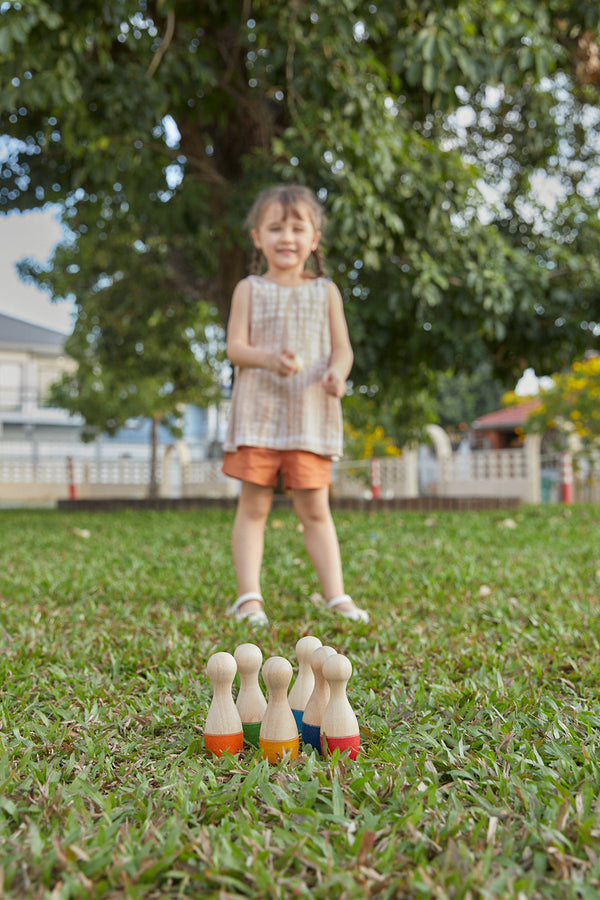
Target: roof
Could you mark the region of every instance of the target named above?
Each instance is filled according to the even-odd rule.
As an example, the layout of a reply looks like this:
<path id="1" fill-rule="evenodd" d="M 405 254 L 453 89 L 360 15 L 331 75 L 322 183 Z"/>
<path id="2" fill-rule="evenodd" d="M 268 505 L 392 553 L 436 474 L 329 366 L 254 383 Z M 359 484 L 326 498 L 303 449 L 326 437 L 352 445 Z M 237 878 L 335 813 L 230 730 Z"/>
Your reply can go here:
<path id="1" fill-rule="evenodd" d="M 0 313 L 0 350 L 27 351 L 35 350 L 39 352 L 54 353 L 58 354 L 62 353 L 67 336 L 63 332 L 44 327 L 15 317 Z"/>
<path id="2" fill-rule="evenodd" d="M 521 404 L 507 407 L 480 417 L 473 422 L 472 426 L 474 430 L 511 430 L 524 424 L 531 412 L 539 406 L 540 402 L 539 398 L 535 398 Z"/>

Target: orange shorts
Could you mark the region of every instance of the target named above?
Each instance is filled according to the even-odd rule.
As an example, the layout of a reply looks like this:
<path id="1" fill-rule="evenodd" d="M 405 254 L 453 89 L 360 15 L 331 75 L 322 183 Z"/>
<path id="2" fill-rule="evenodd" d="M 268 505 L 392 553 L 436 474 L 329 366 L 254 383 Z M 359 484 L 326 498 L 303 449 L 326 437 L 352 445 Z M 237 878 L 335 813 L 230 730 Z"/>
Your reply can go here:
<path id="1" fill-rule="evenodd" d="M 308 451 L 296 450 L 278 450 L 246 446 L 241 446 L 236 452 L 225 452 L 222 467 L 223 473 L 235 478 L 265 487 L 276 487 L 279 473 L 283 476 L 283 486 L 287 489 L 316 489 L 328 486 L 331 482 L 331 460 Z"/>

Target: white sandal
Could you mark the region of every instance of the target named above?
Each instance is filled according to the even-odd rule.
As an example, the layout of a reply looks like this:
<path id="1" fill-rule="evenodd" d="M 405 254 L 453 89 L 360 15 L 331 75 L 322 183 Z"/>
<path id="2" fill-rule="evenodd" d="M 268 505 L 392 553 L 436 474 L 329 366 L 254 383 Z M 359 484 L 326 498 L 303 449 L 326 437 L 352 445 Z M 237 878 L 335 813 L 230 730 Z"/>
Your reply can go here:
<path id="1" fill-rule="evenodd" d="M 365 623 L 369 622 L 370 618 L 366 610 L 361 609 L 355 605 L 351 597 L 347 593 L 333 598 L 326 603 L 328 609 L 334 610 L 342 604 L 345 603 L 349 603 L 353 604 L 353 608 L 348 610 L 343 610 L 337 609 L 337 612 L 344 617 L 356 621 L 360 621 Z"/>
<path id="2" fill-rule="evenodd" d="M 263 597 L 258 592 L 249 592 L 240 595 L 233 605 L 228 609 L 228 614 L 239 621 L 244 620 L 254 625 L 268 625 L 269 621 L 263 609 L 257 609 L 245 612 L 241 608 L 247 601 L 256 600 L 263 604 Z"/>

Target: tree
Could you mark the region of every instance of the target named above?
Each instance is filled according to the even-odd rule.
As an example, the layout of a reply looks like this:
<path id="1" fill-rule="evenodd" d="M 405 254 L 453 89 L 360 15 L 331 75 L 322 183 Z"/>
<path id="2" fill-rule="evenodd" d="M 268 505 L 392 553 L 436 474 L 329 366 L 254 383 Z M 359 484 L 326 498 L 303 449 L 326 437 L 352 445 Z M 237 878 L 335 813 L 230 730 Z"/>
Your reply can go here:
<path id="1" fill-rule="evenodd" d="M 484 361 L 471 372 L 449 373 L 442 373 L 438 380 L 438 416 L 440 424 L 444 427 L 454 429 L 468 425 L 480 416 L 490 412 L 499 407 L 504 393 L 501 382 L 493 377 L 489 361 Z"/>
<path id="2" fill-rule="evenodd" d="M 546 433 L 554 430 L 564 446 L 568 440 L 571 447 L 575 446 L 578 456 L 597 458 L 600 447 L 600 356 L 595 355 L 573 362 L 569 369 L 552 376 L 553 387 L 541 391 L 539 406 L 530 413 L 524 428 L 525 433 Z"/>
<path id="3" fill-rule="evenodd" d="M 78 299 L 78 313 L 72 334 L 66 341 L 65 350 L 79 365 L 74 373 L 64 375 L 51 391 L 51 402 L 84 417 L 83 440 L 91 440 L 104 431 L 112 435 L 131 418 L 146 417 L 151 420 L 149 495 L 157 495 L 158 425 L 163 425 L 176 437 L 181 436 L 180 420 L 184 404 L 206 406 L 220 398 L 219 374 L 223 365 L 223 350 L 219 343 L 217 318 L 211 305 L 192 296 L 170 278 L 165 245 L 159 237 L 146 233 L 144 242 L 135 219 L 123 221 L 117 230 L 111 231 L 111 215 L 107 215 L 94 241 L 79 240 L 76 250 L 68 241 L 57 250 L 49 273 L 29 262 L 21 268 L 60 295 L 75 288 Z"/>
<path id="4" fill-rule="evenodd" d="M 121 246 L 113 239 L 110 247 L 113 275 L 96 289 L 104 263 L 99 257 L 80 263 L 91 282 L 85 304 L 81 304 L 73 333 L 66 341 L 65 349 L 78 363 L 77 371 L 63 376 L 51 389 L 51 402 L 85 418 L 83 440 L 90 440 L 105 431 L 112 435 L 131 418 L 148 417 L 152 421 L 149 495 L 154 497 L 158 490 L 157 467 L 157 431 L 159 425 L 166 426 L 175 437 L 181 436 L 180 420 L 183 406 L 190 403 L 203 406 L 219 399 L 220 389 L 215 377 L 223 356 L 214 334 L 214 319 L 207 304 L 190 302 L 184 293 L 168 285 L 163 275 L 162 248 L 137 245 L 133 251 L 127 240 Z M 127 270 L 126 287 L 120 272 Z M 60 249 L 55 265 L 60 272 Z"/>
<path id="5" fill-rule="evenodd" d="M 376 384 L 369 387 L 362 385 L 358 389 L 353 388 L 346 397 L 344 403 L 344 429 L 345 453 L 349 458 L 365 459 L 399 454 L 402 450 L 396 444 L 391 436 L 396 430 L 396 416 L 399 408 L 406 408 L 406 401 L 389 398 L 382 404 L 379 397 L 379 392 Z M 420 396 L 416 402 L 423 401 Z"/>
<path id="6" fill-rule="evenodd" d="M 121 262 L 115 271 L 112 246 L 160 247 L 163 284 L 194 302 L 211 303 L 225 323 L 233 284 L 247 271 L 244 215 L 258 188 L 275 180 L 306 182 L 320 193 L 331 221 L 326 243 L 330 270 L 344 293 L 356 356 L 354 384 L 376 388 L 382 403 L 399 404 L 395 424 L 398 438 L 412 427 L 435 391 L 435 372 L 470 372 L 487 360 L 507 385 L 529 364 L 543 372 L 562 367 L 572 353 L 598 341 L 600 267 L 598 202 L 588 178 L 598 160 L 598 5 L 592 2 L 519 0 L 483 5 L 472 0 L 360 3 L 356 0 L 243 0 L 29 0 L 25 3 L 0 2 L 0 130 L 13 137 L 1 172 L 0 205 L 26 210 L 52 200 L 60 202 L 73 236 L 46 272 L 33 273 L 56 296 L 75 294 L 82 317 L 94 291 L 101 297 L 107 279 L 127 292 L 133 275 Z M 534 177 L 548 173 L 559 190 L 554 209 L 540 201 Z M 155 295 L 147 294 L 148 316 L 158 307 Z M 495 192 L 492 205 L 480 192 L 483 185 Z M 91 278 L 86 263 L 99 260 Z"/>

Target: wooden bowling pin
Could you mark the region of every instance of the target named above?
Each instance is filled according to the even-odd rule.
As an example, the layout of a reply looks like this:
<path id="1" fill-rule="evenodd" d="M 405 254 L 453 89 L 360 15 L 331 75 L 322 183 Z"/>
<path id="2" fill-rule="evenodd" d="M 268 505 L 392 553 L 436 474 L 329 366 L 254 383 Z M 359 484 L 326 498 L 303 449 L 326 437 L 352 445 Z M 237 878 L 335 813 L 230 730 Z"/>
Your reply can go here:
<path id="1" fill-rule="evenodd" d="M 322 674 L 322 668 L 325 661 L 329 656 L 336 654 L 335 648 L 324 645 L 314 650 L 311 656 L 310 662 L 314 678 L 314 687 L 305 707 L 302 720 L 302 736 L 304 748 L 308 750 L 313 749 L 321 754 L 320 727 L 323 713 L 329 699 L 329 686 Z"/>
<path id="2" fill-rule="evenodd" d="M 217 652 L 210 657 L 207 663 L 206 671 L 213 687 L 213 697 L 207 715 L 204 731 L 205 748 L 218 756 L 225 752 L 234 754 L 240 752 L 243 748 L 243 732 L 242 723 L 232 695 L 232 686 L 236 671 L 236 661 L 230 653 L 224 652 Z"/>
<path id="3" fill-rule="evenodd" d="M 326 658 L 322 668 L 322 674 L 330 689 L 330 697 L 323 713 L 321 724 L 321 738 L 323 755 L 331 754 L 336 747 L 343 752 L 348 751 L 351 759 L 356 759 L 360 746 L 360 737 L 358 721 L 347 697 L 347 685 L 352 673 L 352 665 L 347 657 L 340 654 Z"/>
<path id="4" fill-rule="evenodd" d="M 310 658 L 315 650 L 323 644 L 317 636 L 307 635 L 298 640 L 295 647 L 298 664 L 298 673 L 288 696 L 288 701 L 296 720 L 299 734 L 302 730 L 302 718 L 305 707 L 314 687 L 314 677 L 310 663 Z"/>
<path id="5" fill-rule="evenodd" d="M 289 705 L 287 693 L 293 670 L 290 662 L 282 657 L 275 656 L 267 659 L 263 666 L 262 675 L 268 692 L 268 704 L 261 723 L 259 742 L 263 757 L 272 763 L 279 762 L 288 751 L 293 759 L 299 753 L 299 739 L 296 721 Z"/>
<path id="6" fill-rule="evenodd" d="M 251 643 L 245 643 L 238 646 L 234 651 L 234 655 L 240 680 L 240 689 L 237 696 L 236 705 L 242 724 L 245 741 L 255 747 L 259 747 L 259 736 L 262 719 L 267 706 L 266 700 L 259 685 L 259 674 L 263 656 L 259 647 Z"/>

